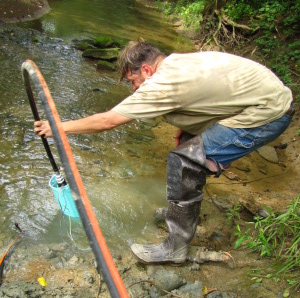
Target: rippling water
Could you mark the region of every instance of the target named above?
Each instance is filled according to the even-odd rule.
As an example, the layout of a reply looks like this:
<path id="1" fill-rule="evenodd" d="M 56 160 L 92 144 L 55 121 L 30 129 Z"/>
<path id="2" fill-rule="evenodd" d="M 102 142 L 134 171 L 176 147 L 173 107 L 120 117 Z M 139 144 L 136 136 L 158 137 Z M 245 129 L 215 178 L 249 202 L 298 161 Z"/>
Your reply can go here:
<path id="1" fill-rule="evenodd" d="M 0 208 L 1 212 L 0 225 L 0 244 L 6 246 L 8 240 L 15 237 L 14 223 L 18 222 L 32 241 L 47 242 L 71 241 L 70 231 L 77 247 L 88 247 L 80 222 L 72 221 L 62 215 L 48 185 L 52 170 L 43 148 L 42 143 L 33 133 L 33 119 L 21 77 L 20 66 L 27 59 L 31 59 L 37 64 L 45 79 L 51 92 L 62 120 L 74 119 L 110 109 L 131 92 L 130 86 L 119 82 L 116 74 L 101 73 L 97 71 L 93 62 L 83 59 L 80 52 L 72 48 L 72 38 L 96 37 L 99 33 L 132 39 L 142 36 L 160 46 L 166 51 L 186 52 L 191 49 L 190 43 L 176 34 L 155 10 L 147 9 L 133 1 L 97 1 L 63 0 L 50 2 L 51 12 L 38 20 L 9 26 L 1 25 L 0 32 L 7 31 L 0 37 L 0 59 L 1 63 L 0 82 L 0 167 L 1 171 L 0 186 Z M 130 245 L 134 241 L 152 237 L 154 230 L 152 213 L 155 208 L 166 204 L 165 198 L 165 155 L 152 149 L 156 141 L 152 128 L 158 123 L 154 121 L 149 123 L 133 123 L 102 134 L 73 136 L 68 137 L 75 159 L 102 230 L 110 247 L 115 249 Z M 56 161 L 60 164 L 54 142 L 49 139 Z M 43 109 L 38 102 L 39 110 L 43 119 Z"/>

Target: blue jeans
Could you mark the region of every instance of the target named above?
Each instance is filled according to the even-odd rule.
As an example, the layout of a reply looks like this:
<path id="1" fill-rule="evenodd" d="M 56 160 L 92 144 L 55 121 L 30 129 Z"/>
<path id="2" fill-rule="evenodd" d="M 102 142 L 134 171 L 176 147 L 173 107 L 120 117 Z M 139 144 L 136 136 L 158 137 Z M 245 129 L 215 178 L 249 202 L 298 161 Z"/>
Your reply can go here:
<path id="1" fill-rule="evenodd" d="M 288 115 L 284 115 L 280 118 L 267 124 L 253 128 L 232 128 L 217 124 L 212 126 L 202 133 L 204 144 L 205 153 L 207 158 L 214 160 L 220 163 L 224 166 L 228 165 L 232 162 L 248 154 L 262 146 L 274 140 L 284 132 L 289 125 L 293 117 Z"/>
<path id="2" fill-rule="evenodd" d="M 192 135 L 186 132 L 182 135 L 181 144 L 169 153 L 167 164 L 167 199 L 170 201 L 176 201 L 182 203 L 186 203 L 201 202 L 203 196 L 202 189 L 206 182 L 206 174 L 212 174 L 207 169 L 214 172 L 217 178 L 221 173 L 221 168 L 216 172 L 208 166 L 206 159 L 216 161 L 213 163 L 217 166 L 220 164 L 227 166 L 232 162 L 246 155 L 264 145 L 274 140 L 285 131 L 293 117 L 286 114 L 279 119 L 264 125 L 254 128 L 232 128 L 217 124 L 214 125 L 198 136 Z"/>

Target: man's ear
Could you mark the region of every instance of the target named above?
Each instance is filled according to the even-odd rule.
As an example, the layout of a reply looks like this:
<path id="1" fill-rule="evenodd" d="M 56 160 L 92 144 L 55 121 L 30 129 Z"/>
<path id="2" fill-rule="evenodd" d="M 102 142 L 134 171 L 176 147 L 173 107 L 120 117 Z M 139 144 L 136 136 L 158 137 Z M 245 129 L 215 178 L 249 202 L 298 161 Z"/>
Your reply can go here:
<path id="1" fill-rule="evenodd" d="M 154 74 L 154 70 L 152 66 L 148 64 L 143 64 L 141 67 L 141 71 L 144 76 L 146 77 L 150 77 Z"/>

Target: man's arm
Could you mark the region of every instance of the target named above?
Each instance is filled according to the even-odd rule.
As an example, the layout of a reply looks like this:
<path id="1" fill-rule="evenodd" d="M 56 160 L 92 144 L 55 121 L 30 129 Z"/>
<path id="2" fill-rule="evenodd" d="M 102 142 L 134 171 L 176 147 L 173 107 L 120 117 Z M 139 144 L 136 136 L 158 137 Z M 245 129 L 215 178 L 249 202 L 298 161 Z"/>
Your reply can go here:
<path id="1" fill-rule="evenodd" d="M 115 112 L 111 110 L 103 113 L 98 113 L 87 117 L 76 120 L 67 121 L 62 123 L 63 128 L 66 134 L 88 134 L 95 133 L 107 130 L 110 130 L 116 127 L 127 123 L 133 120 Z M 36 121 L 34 124 L 34 133 L 40 136 L 44 135 L 46 137 L 51 137 L 52 133 L 51 128 L 48 121 Z"/>

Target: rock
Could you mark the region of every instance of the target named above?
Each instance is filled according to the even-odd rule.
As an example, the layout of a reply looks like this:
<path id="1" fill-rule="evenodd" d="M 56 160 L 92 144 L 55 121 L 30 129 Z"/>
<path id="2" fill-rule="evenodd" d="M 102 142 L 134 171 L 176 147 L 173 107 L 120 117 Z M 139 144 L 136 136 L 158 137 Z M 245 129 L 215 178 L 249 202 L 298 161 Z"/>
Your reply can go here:
<path id="1" fill-rule="evenodd" d="M 225 176 L 230 180 L 233 180 L 238 181 L 239 179 L 238 175 L 237 175 L 234 173 L 230 171 L 224 171 L 223 174 Z"/>
<path id="2" fill-rule="evenodd" d="M 208 298 L 235 298 L 238 297 L 234 294 L 230 294 L 225 292 L 215 291 L 211 293 L 206 296 Z"/>
<path id="3" fill-rule="evenodd" d="M 79 260 L 79 259 L 75 254 L 68 262 L 69 265 L 73 266 L 77 264 Z"/>
<path id="4" fill-rule="evenodd" d="M 74 47 L 79 50 L 84 51 L 87 49 L 90 49 L 94 47 L 90 44 L 85 42 L 78 42 L 80 43 L 76 43 L 75 42 Z"/>
<path id="5" fill-rule="evenodd" d="M 116 69 L 116 65 L 108 61 L 99 60 L 97 64 L 97 68 L 98 70 L 102 70 L 115 71 Z"/>
<path id="6" fill-rule="evenodd" d="M 279 161 L 276 150 L 271 146 L 264 146 L 258 149 L 257 150 L 257 151 L 261 157 L 262 157 L 268 161 L 277 164 Z"/>
<path id="7" fill-rule="evenodd" d="M 0 295 L 0 297 L 43 297 L 44 295 L 44 288 L 40 288 L 42 287 L 37 283 L 15 282 L 17 283 L 7 283 L 1 286 Z"/>
<path id="8" fill-rule="evenodd" d="M 270 216 L 270 213 L 264 208 L 262 208 L 258 210 L 258 215 L 263 218 L 266 218 Z"/>
<path id="9" fill-rule="evenodd" d="M 83 52 L 82 56 L 85 57 L 96 59 L 109 60 L 107 61 L 115 60 L 117 59 L 119 54 L 119 49 L 117 48 L 101 49 L 95 48 L 97 49 L 87 49 Z"/>
<path id="10" fill-rule="evenodd" d="M 90 284 L 94 284 L 95 280 L 93 275 L 89 272 L 85 271 L 83 275 L 85 280 Z"/>
<path id="11" fill-rule="evenodd" d="M 114 48 L 112 47 L 123 48 L 128 42 L 128 40 L 124 40 L 122 39 L 109 36 L 98 36 L 97 38 L 93 40 L 93 45 L 97 47 L 98 48 Z"/>
<path id="12" fill-rule="evenodd" d="M 191 266 L 189 268 L 190 271 L 199 271 L 201 269 L 199 264 L 197 263 L 196 263 Z"/>
<path id="13" fill-rule="evenodd" d="M 191 298 L 200 298 L 204 297 L 204 295 L 202 289 L 203 286 L 202 282 L 198 281 L 196 281 L 192 284 L 193 283 L 189 283 L 181 287 L 180 289 L 172 291 L 172 293 L 173 293 L 180 296 L 180 297 Z"/>
<path id="14" fill-rule="evenodd" d="M 96 38 L 93 42 L 94 45 L 99 48 L 108 48 L 113 46 L 114 42 L 112 38 L 110 37 L 104 36 L 100 36 Z"/>
<path id="15" fill-rule="evenodd" d="M 167 210 L 169 209 L 166 208 L 157 208 L 156 210 L 155 208 L 154 214 L 154 218 L 158 221 L 162 221 L 166 219 Z"/>
<path id="16" fill-rule="evenodd" d="M 159 297 L 166 294 L 166 292 L 159 290 L 162 289 L 169 292 L 182 286 L 186 284 L 186 280 L 179 277 L 177 275 L 174 271 L 170 271 L 162 269 L 155 272 L 154 272 L 152 276 L 150 276 L 150 278 L 154 283 L 157 288 L 153 288 L 153 291 L 151 291 L 150 296 L 153 297 Z M 160 295 L 161 296 L 156 296 L 156 295 Z"/>
<path id="17" fill-rule="evenodd" d="M 213 203 L 219 208 L 224 211 L 226 211 L 232 208 L 232 203 L 228 202 L 229 200 L 225 198 L 218 197 L 214 197 L 213 199 Z"/>

